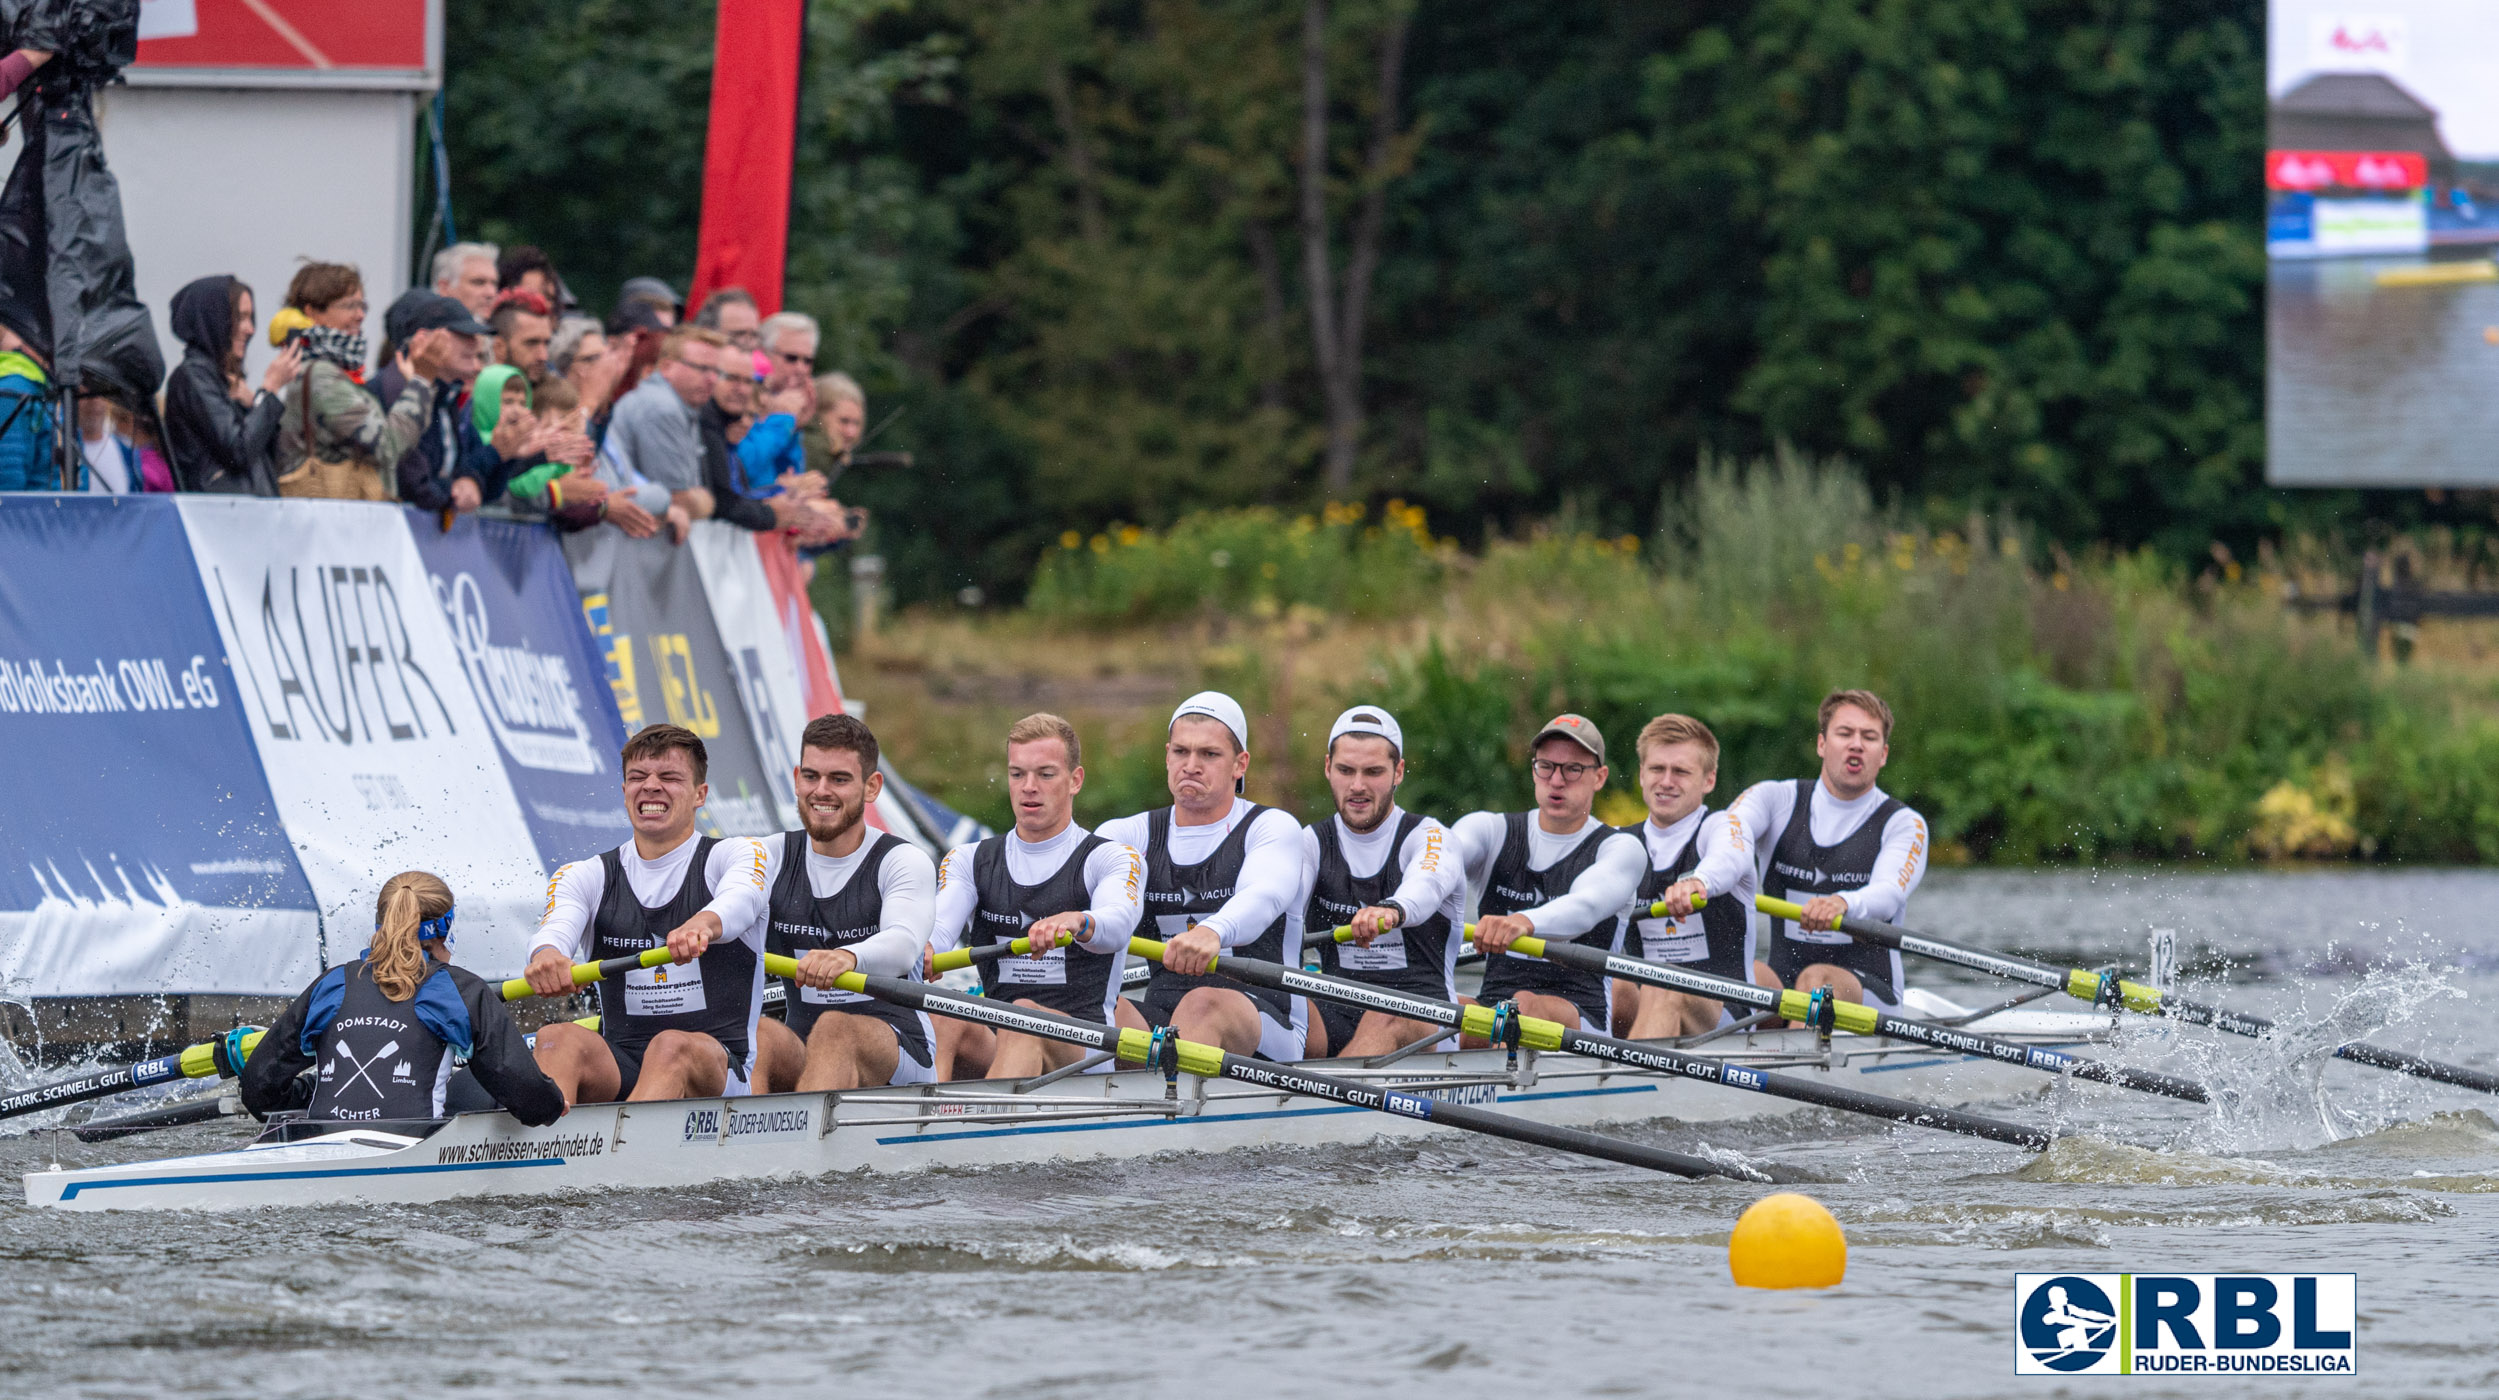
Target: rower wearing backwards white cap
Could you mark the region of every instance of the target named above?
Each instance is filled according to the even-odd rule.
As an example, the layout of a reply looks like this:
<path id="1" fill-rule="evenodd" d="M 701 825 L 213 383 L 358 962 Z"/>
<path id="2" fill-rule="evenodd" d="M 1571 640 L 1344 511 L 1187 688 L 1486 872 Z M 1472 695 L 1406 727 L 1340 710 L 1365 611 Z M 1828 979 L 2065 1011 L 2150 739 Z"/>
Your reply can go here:
<path id="1" fill-rule="evenodd" d="M 1105 823 L 1100 834 L 1143 851 L 1146 865 L 1145 911 L 1167 951 L 1139 1002 L 1120 1004 L 1122 1023 L 1132 1028 L 1169 1025 L 1183 1038 L 1280 1061 L 1298 1059 L 1305 1051 L 1303 999 L 1206 973 L 1210 963 L 1222 953 L 1296 965 L 1300 962 L 1305 883 L 1300 825 L 1288 814 L 1241 798 L 1249 763 L 1246 719 L 1237 701 L 1217 691 L 1192 695 L 1175 710 L 1168 729 L 1165 770 L 1174 805 Z"/>
<path id="2" fill-rule="evenodd" d="M 1455 969 L 1464 917 L 1466 879 L 1448 831 L 1439 821 L 1398 807 L 1394 793 L 1405 777 L 1403 731 L 1386 709 L 1358 705 L 1342 713 L 1330 728 L 1323 766 L 1336 806 L 1334 815 L 1303 830 L 1305 926 L 1328 974 L 1446 1001 L 1457 1000 Z M 1312 1001 L 1306 1047 L 1310 1056 L 1383 1054 L 1432 1031 L 1427 1023 Z M 1351 925 L 1354 942 L 1341 946 L 1329 935 L 1340 925 Z"/>
<path id="3" fill-rule="evenodd" d="M 1592 815 L 1593 801 L 1606 782 L 1605 742 L 1595 723 L 1577 714 L 1562 714 L 1543 726 L 1530 749 L 1536 806 L 1532 812 L 1474 813 L 1460 819 L 1453 832 L 1470 880 L 1481 893 L 1474 941 L 1488 959 L 1478 999 L 1488 1005 L 1511 999 L 1527 1015 L 1601 1031 L 1609 1024 L 1605 978 L 1592 973 L 1507 952 L 1512 940 L 1527 935 L 1618 951 L 1624 912 L 1648 866 L 1640 837 L 1607 826 Z"/>

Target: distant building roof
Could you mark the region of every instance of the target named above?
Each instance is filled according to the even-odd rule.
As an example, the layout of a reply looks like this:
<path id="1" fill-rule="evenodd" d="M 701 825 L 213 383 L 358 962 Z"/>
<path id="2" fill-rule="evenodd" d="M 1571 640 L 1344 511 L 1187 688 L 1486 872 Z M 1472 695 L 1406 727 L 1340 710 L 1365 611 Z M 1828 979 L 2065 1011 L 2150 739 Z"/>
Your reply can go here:
<path id="1" fill-rule="evenodd" d="M 2358 151 L 2412 151 L 2441 164 L 2454 159 L 2438 133 L 2438 112 L 2385 75 L 2373 73 L 2321 73 L 2310 77 L 2272 102 L 2269 113 L 2268 145 L 2277 150 Z"/>

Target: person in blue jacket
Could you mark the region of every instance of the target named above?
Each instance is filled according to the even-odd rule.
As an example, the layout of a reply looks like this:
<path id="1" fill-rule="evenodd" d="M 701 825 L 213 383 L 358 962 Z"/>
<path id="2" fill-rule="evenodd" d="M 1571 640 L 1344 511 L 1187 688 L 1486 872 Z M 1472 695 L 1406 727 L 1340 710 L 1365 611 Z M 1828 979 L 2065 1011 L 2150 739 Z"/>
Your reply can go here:
<path id="1" fill-rule="evenodd" d="M 550 1124 L 566 1111 L 562 1092 L 541 1069 L 501 998 L 500 987 L 450 964 L 454 900 L 444 881 L 426 871 L 408 871 L 391 877 L 379 895 L 373 942 L 354 961 L 328 969 L 299 995 L 253 1050 L 240 1075 L 241 1102 L 258 1119 L 280 1109 L 303 1108 L 313 1121 L 421 1121 L 444 1117 L 456 1068 L 463 1064 L 486 1094 L 528 1126 Z"/>
<path id="2" fill-rule="evenodd" d="M 55 422 L 47 366 L 15 329 L 0 323 L 0 491 L 58 490 L 60 479 L 54 455 Z"/>

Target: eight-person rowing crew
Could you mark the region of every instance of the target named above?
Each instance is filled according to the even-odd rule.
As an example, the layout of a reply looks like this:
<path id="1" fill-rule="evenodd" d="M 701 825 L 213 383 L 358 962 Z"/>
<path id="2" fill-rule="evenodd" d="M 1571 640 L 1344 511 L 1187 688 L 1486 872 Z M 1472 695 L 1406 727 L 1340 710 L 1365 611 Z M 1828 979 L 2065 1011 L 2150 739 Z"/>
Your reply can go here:
<path id="1" fill-rule="evenodd" d="M 1078 732 L 1056 714 L 1028 715 L 1005 735 L 1012 830 L 947 852 L 942 863 L 866 820 L 882 789 L 877 739 L 856 717 L 829 715 L 807 724 L 793 778 L 804 828 L 763 840 L 698 836 L 708 757 L 698 735 L 669 723 L 642 728 L 620 755 L 631 842 L 555 874 L 525 978 L 540 996 L 570 992 L 576 964 L 668 950 L 668 960 L 599 981 L 597 1024 L 550 1023 L 527 1049 L 492 986 L 450 966 L 452 894 L 435 876 L 408 871 L 384 886 L 371 948 L 309 986 L 249 1058 L 241 1090 L 253 1113 L 303 1106 L 316 1119 L 409 1121 L 499 1102 L 529 1124 L 549 1122 L 571 1104 L 1031 1077 L 1075 1063 L 1073 1046 L 900 1008 L 835 985 L 845 973 L 928 980 L 941 953 L 1028 941 L 983 963 L 985 995 L 1091 1022 L 1149 1029 L 1271 1060 L 1383 1054 L 1436 1034 L 1435 1025 L 1309 1001 L 1212 970 L 1222 956 L 1301 966 L 1306 937 L 1327 974 L 1447 1001 L 1514 1004 L 1524 1015 L 1646 1039 L 1698 1034 L 1725 1022 L 1720 1003 L 1511 952 L 1520 937 L 1567 942 L 1897 1011 L 1904 984 L 1899 953 L 1837 932 L 1843 916 L 1899 922 L 1927 864 L 1925 821 L 1878 786 L 1894 718 L 1870 691 L 1841 690 L 1819 707 L 1818 776 L 1758 783 L 1715 811 L 1719 743 L 1702 721 L 1675 713 L 1651 719 L 1634 742 L 1646 821 L 1617 830 L 1591 810 L 1609 775 L 1606 739 L 1585 716 L 1557 715 L 1531 743 L 1532 811 L 1470 813 L 1450 825 L 1398 805 L 1407 739 L 1387 709 L 1357 705 L 1335 719 L 1322 760 L 1336 810 L 1313 826 L 1245 798 L 1250 727 L 1238 702 L 1216 691 L 1190 696 L 1171 715 L 1164 754 L 1171 804 L 1087 830 L 1073 819 L 1085 778 Z M 1164 945 L 1141 996 L 1122 995 L 1132 935 Z M 780 1022 L 764 1016 L 767 952 L 795 959 Z M 1473 902 L 1472 944 L 1488 958 L 1476 997 L 1460 996 L 1457 969 Z M 1756 893 L 1803 902 L 1794 924 L 1755 913 Z"/>

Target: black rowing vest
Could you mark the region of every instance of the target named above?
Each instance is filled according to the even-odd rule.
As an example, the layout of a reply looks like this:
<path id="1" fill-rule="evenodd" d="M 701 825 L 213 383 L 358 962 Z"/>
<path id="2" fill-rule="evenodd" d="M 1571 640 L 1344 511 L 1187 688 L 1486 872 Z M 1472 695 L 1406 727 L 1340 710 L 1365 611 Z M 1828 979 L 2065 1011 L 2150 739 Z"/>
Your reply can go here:
<path id="1" fill-rule="evenodd" d="M 1086 911 L 1092 903 L 1084 872 L 1090 856 L 1107 838 L 1089 832 L 1057 870 L 1035 885 L 1022 885 L 1013 880 L 1006 857 L 1006 833 L 984 839 L 975 849 L 972 865 L 977 906 L 967 941 L 978 947 L 1011 942 L 1034 922 L 1059 914 Z M 1004 1000 L 1032 1000 L 1047 1008 L 1095 1022 L 1109 1021 L 1118 988 L 1115 980 L 1125 966 L 1125 954 L 1101 954 L 1064 942 L 1039 960 L 1009 952 L 990 964 L 983 974 L 983 995 Z"/>
<path id="2" fill-rule="evenodd" d="M 1171 807 L 1150 812 L 1144 902 L 1146 917 L 1153 922 L 1158 940 L 1168 941 L 1224 906 L 1235 892 L 1251 827 L 1271 808 L 1255 803 L 1212 854 L 1193 866 L 1174 865 L 1170 854 Z M 1161 1012 L 1165 1022 L 1187 992 L 1201 986 L 1219 986 L 1244 993 L 1269 1019 L 1286 1026 L 1292 1025 L 1291 993 L 1249 985 L 1215 972 L 1194 978 L 1172 972 L 1157 963 L 1143 998 L 1147 1006 Z M 1224 949 L 1221 954 L 1281 963 L 1287 961 L 1286 936 L 1292 913 L 1288 909 L 1249 943 Z"/>
<path id="3" fill-rule="evenodd" d="M 882 930 L 881 866 L 890 854 L 906 843 L 889 832 L 868 832 L 867 848 L 844 886 L 830 897 L 816 897 L 808 874 L 809 838 L 805 830 L 785 832 L 779 874 L 771 891 L 766 946 L 769 953 L 795 958 L 813 950 L 845 948 L 864 941 Z M 792 978 L 783 978 L 785 1024 L 805 1043 L 819 1017 L 828 1010 L 871 1017 L 894 1027 L 903 1047 L 921 1064 L 930 1064 L 919 1011 L 846 990 L 805 988 Z M 921 969 L 913 967 L 901 975 L 916 981 Z"/>
<path id="4" fill-rule="evenodd" d="M 1542 871 L 1529 870 L 1529 823 L 1536 818 L 1532 810 L 1506 814 L 1506 836 L 1479 900 L 1479 915 L 1510 914 L 1541 906 L 1567 893 L 1575 880 L 1592 866 L 1604 842 L 1620 833 L 1600 822 L 1573 850 Z M 1608 1021 L 1605 979 L 1599 974 L 1508 952 L 1487 962 L 1478 999 L 1494 1004 L 1524 990 L 1564 997 L 1580 1007 L 1591 1027 L 1603 1027 Z M 1548 940 L 1575 943 L 1614 952 L 1621 932 L 1621 918 L 1614 915 L 1576 936 Z"/>
<path id="5" fill-rule="evenodd" d="M 1749 911 L 1734 897 L 1713 898 L 1695 916 L 1680 920 L 1664 916 L 1651 916 L 1646 912 L 1668 888 L 1697 869 L 1700 824 L 1696 823 L 1691 837 L 1664 866 L 1653 865 L 1639 887 L 1625 952 L 1647 961 L 1685 966 L 1739 981 L 1752 981 L 1752 958 Z M 1645 822 L 1621 829 L 1640 837 L 1646 850 Z M 1699 814 L 1702 824 L 1713 819 L 1705 805 Z"/>
<path id="6" fill-rule="evenodd" d="M 390 1001 L 372 981 L 369 962 L 361 958 L 346 966 L 342 1002 L 318 1046 L 314 1064 L 315 1088 L 305 1116 L 320 1121 L 429 1120 L 440 1117 L 444 1092 L 454 1063 L 451 1049 L 418 1018 L 415 996 L 404 1002 Z M 426 979 L 451 976 L 447 967 L 428 961 Z"/>
<path id="7" fill-rule="evenodd" d="M 666 963 L 598 982 L 602 1035 L 610 1044 L 637 1054 L 662 1030 L 680 1030 L 711 1035 L 728 1050 L 730 1075 L 744 1083 L 751 1054 L 750 1036 L 755 1010 L 757 958 L 751 944 L 733 937 L 722 937 L 691 964 Z M 602 961 L 663 946 L 669 933 L 703 910 L 709 899 L 704 876 L 709 856 L 720 838 L 701 837 L 679 888 L 664 906 L 647 909 L 633 893 L 622 863 L 620 847 L 602 855 L 605 885 L 593 927 L 593 960 Z"/>
<path id="8" fill-rule="evenodd" d="M 1312 827 L 1319 845 L 1319 860 L 1305 917 L 1305 942 L 1316 946 L 1325 973 L 1442 1000 L 1456 1000 L 1449 953 L 1454 931 L 1445 912 L 1437 911 L 1419 923 L 1405 924 L 1374 939 L 1369 947 L 1335 941 L 1331 933 L 1363 908 L 1384 904 L 1402 883 L 1402 847 L 1425 818 L 1419 813 L 1403 812 L 1381 867 L 1370 877 L 1351 876 L 1337 820 L 1333 816 Z"/>
<path id="9" fill-rule="evenodd" d="M 1885 825 L 1905 804 L 1888 797 L 1847 837 L 1834 846 L 1817 846 L 1812 837 L 1812 804 L 1821 786 L 1819 778 L 1796 779 L 1797 791 L 1788 823 L 1776 842 L 1761 886 L 1764 896 L 1803 903 L 1818 895 L 1844 893 L 1868 885 L 1880 854 Z M 1814 964 L 1834 965 L 1855 974 L 1868 991 L 1896 1007 L 1903 982 L 1900 955 L 1896 950 L 1856 941 L 1844 933 L 1807 931 L 1779 918 L 1770 920 L 1769 966 L 1790 987 L 1804 967 Z"/>

